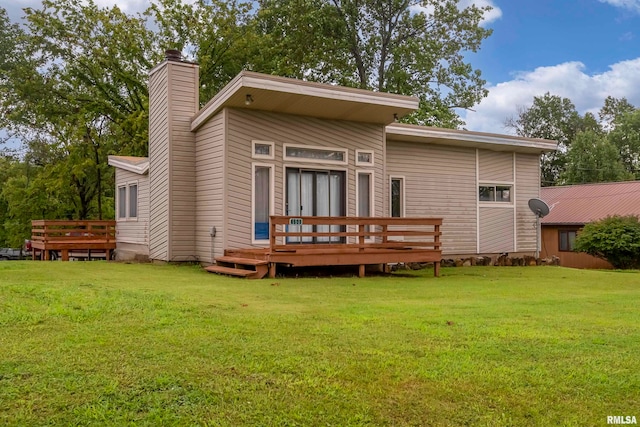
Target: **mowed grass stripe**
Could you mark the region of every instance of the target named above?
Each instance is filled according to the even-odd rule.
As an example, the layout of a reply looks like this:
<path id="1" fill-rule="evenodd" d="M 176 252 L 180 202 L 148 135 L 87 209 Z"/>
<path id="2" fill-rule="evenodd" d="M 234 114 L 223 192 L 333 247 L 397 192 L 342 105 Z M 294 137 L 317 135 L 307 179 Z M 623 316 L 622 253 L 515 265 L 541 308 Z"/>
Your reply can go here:
<path id="1" fill-rule="evenodd" d="M 0 424 L 24 425 L 341 425 L 604 425 L 607 415 L 640 415 L 640 297 L 640 273 L 585 271 L 557 268 L 475 267 L 443 270 L 442 278 L 431 278 L 432 271 L 408 272 L 400 276 L 244 280 L 210 275 L 198 267 L 94 262 L 82 263 L 0 262 Z"/>

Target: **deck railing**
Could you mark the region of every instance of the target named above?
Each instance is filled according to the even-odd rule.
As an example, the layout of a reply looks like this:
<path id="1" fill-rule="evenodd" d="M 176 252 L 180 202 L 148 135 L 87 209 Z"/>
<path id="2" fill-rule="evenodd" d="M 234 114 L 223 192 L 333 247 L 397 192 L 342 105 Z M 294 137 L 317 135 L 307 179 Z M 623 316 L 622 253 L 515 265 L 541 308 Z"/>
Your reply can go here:
<path id="1" fill-rule="evenodd" d="M 33 256 L 35 260 L 37 249 L 42 254 L 44 259 L 49 259 L 51 251 L 60 252 L 63 260 L 68 260 L 69 251 L 104 251 L 108 260 L 111 250 L 116 248 L 116 221 L 110 220 L 33 220 L 31 241 Z"/>
<path id="2" fill-rule="evenodd" d="M 333 258 L 341 263 L 360 265 L 360 274 L 364 275 L 364 265 L 376 263 L 423 260 L 434 263 L 436 276 L 438 274 L 441 249 L 441 232 L 442 218 L 399 218 L 377 217 L 311 217 L 289 216 L 270 216 L 270 242 L 269 249 L 271 259 L 285 259 L 283 254 L 295 252 L 301 256 L 312 256 L 314 252 L 318 254 L 342 254 Z M 307 258 L 299 262 L 309 264 L 314 261 Z"/>

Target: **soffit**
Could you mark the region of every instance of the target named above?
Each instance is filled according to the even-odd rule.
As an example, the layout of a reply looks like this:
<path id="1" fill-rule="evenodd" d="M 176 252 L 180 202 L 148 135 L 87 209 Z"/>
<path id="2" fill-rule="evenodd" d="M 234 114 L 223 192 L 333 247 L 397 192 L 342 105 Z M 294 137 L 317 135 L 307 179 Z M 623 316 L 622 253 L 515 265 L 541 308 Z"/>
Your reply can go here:
<path id="1" fill-rule="evenodd" d="M 387 141 L 399 141 L 443 145 L 454 147 L 478 148 L 496 151 L 503 151 L 539 154 L 556 150 L 557 145 L 556 141 L 480 132 L 439 128 L 404 124 L 394 123 L 386 127 Z"/>
<path id="2" fill-rule="evenodd" d="M 393 122 L 395 117 L 400 118 L 417 109 L 419 105 L 418 98 L 412 97 L 302 81 L 246 71 L 241 73 L 224 88 L 192 119 L 191 130 L 195 131 L 211 117 L 224 108 L 236 108 L 265 111 L 330 119 L 382 124 L 386 125 Z M 247 95 L 251 96 L 252 101 L 250 105 L 246 105 Z"/>

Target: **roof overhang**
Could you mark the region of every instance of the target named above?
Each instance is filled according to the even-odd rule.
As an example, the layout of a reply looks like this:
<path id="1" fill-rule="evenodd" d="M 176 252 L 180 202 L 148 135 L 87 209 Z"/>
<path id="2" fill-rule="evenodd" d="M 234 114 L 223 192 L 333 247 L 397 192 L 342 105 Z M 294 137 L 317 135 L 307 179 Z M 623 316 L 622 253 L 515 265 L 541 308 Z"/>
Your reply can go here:
<path id="1" fill-rule="evenodd" d="M 109 165 L 138 174 L 143 175 L 148 173 L 149 169 L 149 161 L 148 157 L 119 156 L 110 155 L 108 158 L 108 163 Z"/>
<path id="2" fill-rule="evenodd" d="M 238 108 L 308 116 L 320 118 L 382 124 L 386 125 L 420 107 L 418 98 L 406 96 L 297 80 L 252 72 L 244 71 L 239 74 L 207 103 L 192 119 L 191 130 L 195 131 L 214 115 L 226 107 Z"/>
<path id="3" fill-rule="evenodd" d="M 401 141 L 445 145 L 455 147 L 465 147 L 487 149 L 495 151 L 506 151 L 538 154 L 557 150 L 557 142 L 549 140 L 530 138 L 479 132 L 438 128 L 394 123 L 386 127 L 387 141 Z"/>

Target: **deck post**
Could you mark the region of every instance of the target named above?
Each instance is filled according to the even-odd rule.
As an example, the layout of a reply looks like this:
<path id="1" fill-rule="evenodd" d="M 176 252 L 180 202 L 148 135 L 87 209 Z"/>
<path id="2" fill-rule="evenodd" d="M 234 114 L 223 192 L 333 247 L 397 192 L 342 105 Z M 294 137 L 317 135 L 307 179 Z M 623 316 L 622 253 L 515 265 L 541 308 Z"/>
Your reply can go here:
<path id="1" fill-rule="evenodd" d="M 365 277 L 365 266 L 364 264 L 360 264 L 359 267 L 359 278 L 361 278 Z"/>
<path id="2" fill-rule="evenodd" d="M 67 249 L 63 249 L 62 251 L 61 249 L 62 261 L 69 261 L 69 251 Z"/>
<path id="3" fill-rule="evenodd" d="M 440 277 L 440 262 L 436 261 L 434 261 L 434 277 Z"/>
<path id="4" fill-rule="evenodd" d="M 274 262 L 270 262 L 272 263 L 269 263 L 269 278 L 273 278 L 272 279 L 276 277 L 276 266 L 278 265 Z"/>

